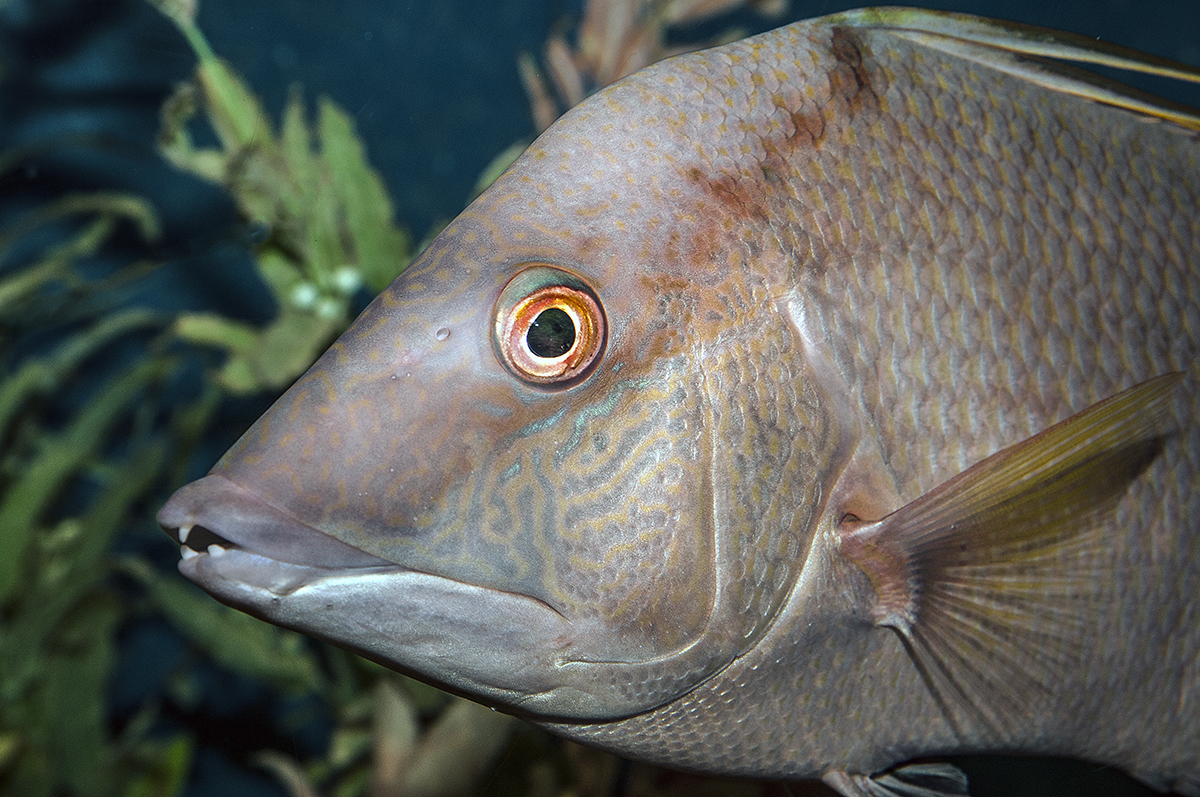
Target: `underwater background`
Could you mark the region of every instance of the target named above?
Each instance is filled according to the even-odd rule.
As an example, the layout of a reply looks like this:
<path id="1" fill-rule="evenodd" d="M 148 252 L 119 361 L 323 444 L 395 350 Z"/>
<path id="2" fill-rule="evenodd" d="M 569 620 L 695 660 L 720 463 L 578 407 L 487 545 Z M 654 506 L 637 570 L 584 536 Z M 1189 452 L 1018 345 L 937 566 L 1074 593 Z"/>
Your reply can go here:
<path id="1" fill-rule="evenodd" d="M 174 487 L 200 476 L 404 264 L 538 131 L 526 89 L 538 85 L 554 94 L 542 51 L 550 35 L 571 43 L 586 6 L 580 0 L 205 0 L 25 0 L 0 0 L 0 794 L 140 797 L 422 795 L 783 795 L 780 786 L 693 777 L 626 762 L 560 740 L 326 646 L 227 610 L 175 574 L 178 549 L 154 525 L 154 512 Z M 1093 36 L 1200 65 L 1200 5 L 1194 0 L 1060 0 L 1053 2 L 959 0 L 918 5 L 1014 19 Z M 975 795 L 1138 795 L 1154 793 L 1122 775 L 1086 764 L 977 756 L 963 761 Z M 779 0 L 673 24 L 655 20 L 664 47 L 698 46 L 862 4 Z M 1137 84 L 1182 102 L 1200 106 L 1200 90 L 1149 80 Z M 831 794 L 817 784 L 795 793 Z"/>

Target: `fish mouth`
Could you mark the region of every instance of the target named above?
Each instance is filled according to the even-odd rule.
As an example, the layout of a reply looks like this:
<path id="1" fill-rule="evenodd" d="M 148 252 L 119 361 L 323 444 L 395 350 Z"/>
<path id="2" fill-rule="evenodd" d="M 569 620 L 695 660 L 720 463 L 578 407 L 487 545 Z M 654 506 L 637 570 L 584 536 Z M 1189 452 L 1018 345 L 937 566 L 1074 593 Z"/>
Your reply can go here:
<path id="1" fill-rule="evenodd" d="M 180 573 L 221 602 L 266 621 L 329 641 L 398 671 L 514 714 L 560 721 L 605 721 L 634 715 L 667 701 L 673 692 L 630 690 L 627 685 L 661 678 L 661 661 L 613 657 L 610 630 L 602 616 L 567 616 L 541 599 L 496 585 L 474 584 L 408 567 L 365 552 L 335 538 L 274 507 L 226 477 L 211 474 L 178 490 L 158 513 L 158 523 L 181 547 Z"/>
<path id="2" fill-rule="evenodd" d="M 156 518 L 161 528 L 181 546 L 181 568 L 190 578 L 198 563 L 183 568 L 198 557 L 220 557 L 235 551 L 241 551 L 280 564 L 329 570 L 397 566 L 392 562 L 370 554 L 316 529 L 269 504 L 225 477 L 218 475 L 209 475 L 178 490 L 161 509 Z"/>
<path id="3" fill-rule="evenodd" d="M 603 696 L 593 693 L 594 678 L 580 670 L 572 650 L 590 640 L 603 640 L 602 628 L 588 620 L 572 621 L 544 602 L 530 596 L 417 571 L 361 551 L 286 514 L 221 475 L 211 475 L 178 490 L 158 513 L 158 523 L 181 547 L 180 573 L 220 601 L 257 617 L 335 643 L 399 671 L 513 712 L 595 720 L 606 716 L 610 710 Z"/>

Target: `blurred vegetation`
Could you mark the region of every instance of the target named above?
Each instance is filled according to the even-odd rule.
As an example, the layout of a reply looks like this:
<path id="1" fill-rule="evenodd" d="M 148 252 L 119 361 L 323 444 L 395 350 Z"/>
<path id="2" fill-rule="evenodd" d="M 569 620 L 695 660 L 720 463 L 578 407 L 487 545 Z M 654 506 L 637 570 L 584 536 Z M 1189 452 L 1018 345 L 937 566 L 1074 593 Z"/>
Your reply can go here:
<path id="1" fill-rule="evenodd" d="M 292 91 L 280 129 L 276 132 L 256 96 L 212 50 L 194 23 L 195 9 L 172 0 L 155 2 L 179 27 L 200 59 L 194 82 L 182 85 L 163 107 L 160 151 L 175 167 L 224 186 L 245 218 L 261 229 L 264 241 L 255 249 L 255 267 L 276 300 L 277 318 L 261 329 L 211 314 L 184 314 L 175 321 L 174 333 L 188 342 L 221 348 L 229 355 L 217 383 L 232 394 L 283 389 L 305 370 L 351 320 L 352 298 L 363 283 L 374 294 L 383 289 L 413 258 L 410 234 L 393 223 L 393 208 L 379 175 L 370 168 L 349 115 L 328 98 L 320 98 L 315 126 L 306 121 L 304 100 L 298 88 Z M 187 125 L 201 108 L 221 144 L 217 148 L 195 147 Z"/>
<path id="2" fill-rule="evenodd" d="M 165 312 L 137 290 L 162 264 L 142 260 L 110 268 L 105 248 L 121 235 L 151 242 L 161 234 L 155 208 L 138 196 L 107 192 L 65 195 L 0 228 L 0 739 L 0 794 L 29 796 L 164 797 L 181 794 L 195 774 L 196 734 L 162 720 L 168 704 L 185 709 L 204 699 L 192 656 L 176 666 L 167 694 L 140 706 L 132 718 L 115 723 L 107 699 L 118 659 L 120 631 L 139 618 L 162 618 L 207 662 L 301 701 L 290 722 L 300 725 L 314 699 L 330 719 L 326 751 L 305 761 L 267 747 L 251 759 L 297 797 L 409 797 L 482 793 L 501 795 L 748 795 L 764 793 L 756 784 L 709 781 L 627 762 L 557 740 L 513 719 L 385 670 L 350 654 L 230 610 L 139 555 L 120 552 L 120 534 L 157 534 L 150 519 L 164 496 L 184 481 L 199 444 L 210 434 L 221 407 L 240 396 L 276 394 L 294 380 L 351 320 L 363 291 L 377 293 L 407 265 L 418 250 L 409 232 L 396 224 L 383 182 L 368 162 L 350 116 L 328 97 L 317 100 L 314 120 L 296 89 L 276 126 L 248 86 L 213 52 L 195 24 L 194 1 L 151 0 L 182 32 L 199 59 L 194 78 L 178 88 L 163 108 L 159 152 L 178 169 L 224 187 L 256 235 L 251 266 L 274 300 L 274 317 L 259 326 L 211 312 Z M 208 363 L 202 390 L 180 390 L 179 374 Z M 20 166 L 24 152 L 0 153 L 0 173 Z M 519 146 L 501 155 L 485 180 L 491 180 L 520 152 Z M 196 145 L 197 124 L 210 127 L 217 146 Z"/>
<path id="3" fill-rule="evenodd" d="M 127 610 L 109 584 L 110 544 L 162 475 L 169 454 L 170 434 L 151 429 L 141 409 L 174 363 L 171 355 L 161 354 L 113 366 L 108 377 L 85 394 L 66 418 L 54 417 L 47 398 L 77 384 L 78 375 L 121 338 L 161 326 L 163 320 L 143 309 L 99 310 L 88 300 L 144 269 L 137 263 L 101 280 L 88 278 L 77 265 L 96 253 L 120 221 L 132 222 L 144 238 L 159 234 L 154 210 L 136 197 L 107 194 L 69 195 L 0 230 L 0 263 L 49 225 L 65 228 L 53 241 L 26 253 L 27 262 L 0 279 L 0 368 L 6 376 L 0 384 L 0 663 L 0 791 L 6 794 L 164 795 L 177 793 L 189 766 L 190 742 L 186 736 L 150 738 L 144 721 L 129 723 L 124 734 L 111 738 L 103 700 L 115 655 L 115 630 Z M 26 357 L 8 339 L 30 328 L 54 338 Z"/>

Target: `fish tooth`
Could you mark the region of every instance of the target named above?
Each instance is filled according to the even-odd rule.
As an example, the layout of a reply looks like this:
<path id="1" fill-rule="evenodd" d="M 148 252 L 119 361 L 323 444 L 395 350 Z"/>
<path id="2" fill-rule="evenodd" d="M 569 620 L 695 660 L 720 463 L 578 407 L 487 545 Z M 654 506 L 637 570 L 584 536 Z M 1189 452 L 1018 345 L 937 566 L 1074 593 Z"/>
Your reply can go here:
<path id="1" fill-rule="evenodd" d="M 179 541 L 181 545 L 185 545 L 189 534 L 193 527 L 193 523 L 188 525 L 179 527 L 177 532 Z"/>
<path id="2" fill-rule="evenodd" d="M 225 554 L 228 550 L 217 544 L 210 544 L 207 549 L 208 555 L 215 557 Z"/>
<path id="3" fill-rule="evenodd" d="M 181 555 L 184 561 L 199 555 L 198 552 L 186 546 L 181 545 Z"/>

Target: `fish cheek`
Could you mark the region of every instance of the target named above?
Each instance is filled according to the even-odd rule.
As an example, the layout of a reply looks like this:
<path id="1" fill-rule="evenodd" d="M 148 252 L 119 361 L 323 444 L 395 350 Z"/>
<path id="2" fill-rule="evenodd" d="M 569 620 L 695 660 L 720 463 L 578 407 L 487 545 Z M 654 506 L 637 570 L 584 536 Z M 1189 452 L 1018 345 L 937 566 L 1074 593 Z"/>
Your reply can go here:
<path id="1" fill-rule="evenodd" d="M 676 651 L 698 639 L 711 616 L 715 588 L 711 505 L 704 465 L 708 460 L 702 420 L 705 409 L 701 392 L 687 378 L 687 362 L 660 361 L 653 380 L 612 382 L 604 399 L 572 418 L 572 436 L 554 453 L 554 470 L 560 475 L 554 510 L 557 517 L 548 582 L 552 596 L 577 615 L 603 618 L 613 634 L 600 655 L 615 660 L 643 659 Z"/>

